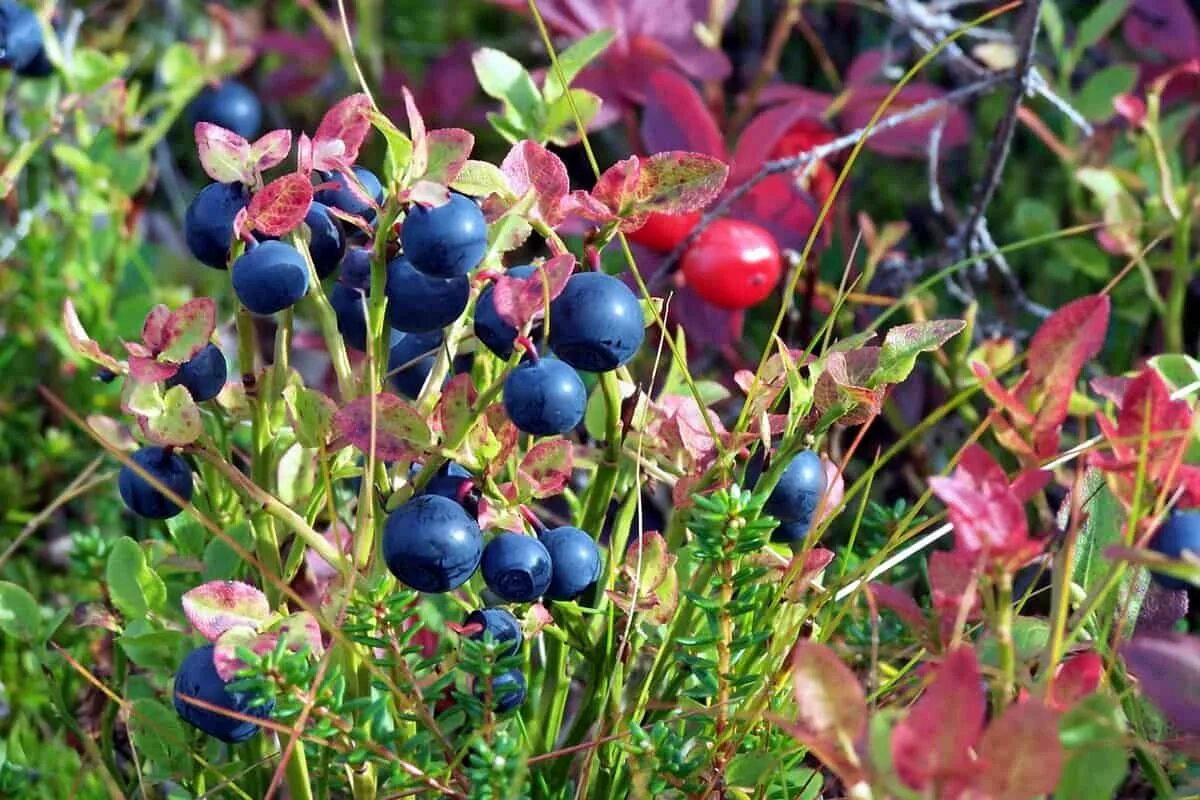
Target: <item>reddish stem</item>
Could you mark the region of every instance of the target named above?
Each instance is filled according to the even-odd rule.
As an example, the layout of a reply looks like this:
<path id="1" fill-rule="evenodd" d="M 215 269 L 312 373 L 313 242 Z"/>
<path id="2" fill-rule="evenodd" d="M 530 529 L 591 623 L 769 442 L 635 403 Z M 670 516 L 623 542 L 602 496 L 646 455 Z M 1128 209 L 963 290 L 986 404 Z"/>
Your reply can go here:
<path id="1" fill-rule="evenodd" d="M 531 361 L 537 363 L 540 359 L 536 346 L 529 337 L 523 335 L 517 337 L 514 341 L 515 344 L 523 349 L 528 355 Z"/>
<path id="2" fill-rule="evenodd" d="M 545 525 L 537 516 L 534 511 L 524 504 L 521 504 L 519 508 L 521 513 L 534 529 L 539 536 L 545 533 L 547 529 Z"/>

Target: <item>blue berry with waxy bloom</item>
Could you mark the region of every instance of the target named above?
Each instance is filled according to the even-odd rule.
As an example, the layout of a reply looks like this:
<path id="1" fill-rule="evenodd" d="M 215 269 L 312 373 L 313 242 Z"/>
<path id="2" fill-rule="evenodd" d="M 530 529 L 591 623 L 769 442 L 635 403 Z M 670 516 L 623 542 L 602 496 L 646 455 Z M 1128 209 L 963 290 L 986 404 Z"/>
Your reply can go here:
<path id="1" fill-rule="evenodd" d="M 492 607 L 472 611 L 464 621 L 464 625 L 479 624 L 483 629 L 472 635 L 472 639 L 483 640 L 487 634 L 499 644 L 510 643 L 501 652 L 501 656 L 511 656 L 518 652 L 523 641 L 523 634 L 520 622 L 513 614 L 504 608 Z"/>
<path id="2" fill-rule="evenodd" d="M 275 703 L 255 704 L 253 695 L 230 691 L 216 670 L 214 659 L 214 644 L 206 644 L 192 651 L 185 659 L 175 676 L 173 694 L 175 708 L 181 719 L 206 734 L 228 743 L 240 743 L 254 736 L 260 729 L 260 725 L 204 708 L 188 700 L 192 698 L 231 712 L 266 720 Z"/>
<path id="3" fill-rule="evenodd" d="M 401 256 L 388 263 L 386 290 L 388 300 L 386 311 L 388 323 L 397 330 L 408 333 L 424 333 L 442 329 L 459 318 L 466 308 L 470 292 L 469 279 L 464 277 L 446 279 L 431 277 L 415 270 L 409 260 Z"/>
<path id="4" fill-rule="evenodd" d="M 824 466 L 819 456 L 811 450 L 803 450 L 789 462 L 764 506 L 764 512 L 784 522 L 797 522 L 810 523 L 826 489 L 826 475 Z"/>
<path id="5" fill-rule="evenodd" d="M 410 208 L 401 230 L 401 243 L 405 255 L 416 269 L 432 277 L 445 278 L 463 277 L 480 264 L 487 250 L 487 223 L 478 205 L 469 198 L 452 192 L 449 201 L 441 206 L 427 207 L 414 203 Z"/>
<path id="6" fill-rule="evenodd" d="M 544 545 L 535 538 L 518 533 L 502 532 L 492 538 L 484 549 L 481 564 L 484 580 L 493 593 L 508 602 L 532 602 L 545 593 L 551 581 L 551 564 L 550 555 Z"/>
<path id="7" fill-rule="evenodd" d="M 309 283 L 309 272 L 307 264 L 302 254 L 289 244 L 277 241 L 266 241 L 251 248 L 235 261 L 232 272 L 233 288 L 240 302 L 253 313 L 260 315 L 268 315 L 290 308 L 307 294 Z"/>
<path id="8" fill-rule="evenodd" d="M 175 452 L 159 446 L 148 446 L 140 449 L 131 456 L 132 461 L 185 501 L 190 501 L 193 493 L 193 480 L 191 468 L 183 457 Z M 167 519 L 179 514 L 183 509 L 129 466 L 124 464 L 118 475 L 118 488 L 125 505 L 134 513 L 140 516 L 153 519 Z"/>
<path id="9" fill-rule="evenodd" d="M 184 229 L 186 243 L 194 257 L 207 266 L 219 269 L 227 269 L 231 244 L 234 238 L 234 220 L 238 213 L 248 205 L 250 198 L 244 186 L 240 184 L 211 183 L 202 189 L 193 200 L 186 211 Z"/>
<path id="10" fill-rule="evenodd" d="M 40 56 L 44 59 L 44 46 L 42 29 L 33 11 L 12 0 L 0 0 L 0 68 L 10 68 L 20 74 L 34 67 Z"/>
<path id="11" fill-rule="evenodd" d="M 644 318 L 640 303 L 631 290 L 617 278 L 598 272 L 572 274 L 561 294 L 550 305 L 550 345 L 559 358 L 577 369 L 592 372 L 610 371 L 626 363 L 634 356 L 644 339 Z"/>
<path id="12" fill-rule="evenodd" d="M 303 221 L 310 231 L 309 251 L 319 278 L 326 278 L 336 270 L 341 262 L 346 251 L 346 237 L 339 220 L 332 215 L 326 205 L 313 201 Z"/>
<path id="13" fill-rule="evenodd" d="M 601 554 L 593 538 L 583 530 L 568 525 L 546 531 L 541 536 L 541 541 L 549 554 L 552 567 L 552 578 L 544 596 L 552 600 L 565 601 L 573 600 L 593 586 L 600 576 L 602 567 Z"/>
<path id="14" fill-rule="evenodd" d="M 218 85 L 207 87 L 200 92 L 189 108 L 188 115 L 192 126 L 199 122 L 207 122 L 234 132 L 250 141 L 258 136 L 262 128 L 262 108 L 259 99 L 249 87 L 235 80 L 225 80 Z"/>
<path id="15" fill-rule="evenodd" d="M 587 391 L 579 375 L 569 365 L 556 358 L 544 357 L 537 360 L 526 360 L 511 371 L 504 384 L 503 399 L 506 411 L 513 424 L 521 431 L 540 436 L 562 434 L 572 431 L 582 421 L 587 401 Z"/>
<path id="16" fill-rule="evenodd" d="M 178 372 L 166 381 L 167 388 L 182 384 L 191 395 L 195 402 L 204 402 L 217 396 L 225 384 L 227 377 L 227 362 L 222 352 L 216 345 L 209 343 L 202 350 L 181 366 Z"/>
<path id="17" fill-rule="evenodd" d="M 392 343 L 389 353 L 388 370 L 392 384 L 399 392 L 410 399 L 414 399 L 418 396 L 436 361 L 436 352 L 443 342 L 441 331 L 434 332 L 406 334 L 398 332 L 392 332 Z"/>
<path id="18" fill-rule="evenodd" d="M 500 315 L 495 305 L 493 287 L 489 284 L 480 294 L 477 300 L 474 313 L 474 333 L 481 343 L 502 360 L 508 360 L 512 355 L 518 331 L 507 323 Z M 510 277 L 519 278 L 527 278 L 535 272 L 535 267 L 526 265 L 512 268 L 505 273 Z"/>
<path id="19" fill-rule="evenodd" d="M 456 501 L 461 502 L 465 488 L 470 486 L 473 482 L 473 477 L 470 472 L 460 465 L 454 462 L 446 462 L 428 482 L 422 493 L 440 495 Z"/>
<path id="20" fill-rule="evenodd" d="M 1190 551 L 1200 558 L 1200 510 L 1174 510 L 1150 540 L 1149 549 L 1174 559 L 1181 559 L 1185 550 Z M 1151 571 L 1151 577 L 1162 587 L 1172 590 L 1186 589 L 1192 585 L 1186 580 L 1163 573 Z"/>
<path id="21" fill-rule="evenodd" d="M 368 334 L 365 307 L 365 292 L 339 282 L 330 289 L 329 300 L 335 314 L 339 331 L 346 346 L 359 351 L 366 351 Z"/>
<path id="22" fill-rule="evenodd" d="M 390 571 L 403 583 L 421 592 L 438 593 L 456 589 L 470 579 L 479 565 L 483 549 L 483 538 L 477 523 L 457 502 L 441 496 L 424 494 L 414 497 L 391 513 L 386 521 L 382 545 L 384 559 Z"/>
<path id="23" fill-rule="evenodd" d="M 341 271 L 338 278 L 338 282 L 349 287 L 369 291 L 371 282 L 372 263 L 373 253 L 366 247 L 349 247 L 346 251 L 341 264 Z"/>
<path id="24" fill-rule="evenodd" d="M 779 526 L 772 532 L 771 541 L 792 545 L 800 544 L 806 539 L 811 529 L 812 521 L 811 517 L 804 519 L 780 522 Z"/>
<path id="25" fill-rule="evenodd" d="M 526 699 L 527 685 L 525 677 L 520 670 L 512 669 L 501 673 L 492 677 L 491 682 L 492 701 L 494 711 L 498 713 L 506 713 L 515 709 L 522 705 Z M 482 701 L 487 697 L 480 678 L 476 684 L 475 694 Z"/>
<path id="26" fill-rule="evenodd" d="M 349 214 L 360 217 L 370 223 L 376 215 L 376 209 L 364 198 L 350 188 L 348 178 L 341 173 L 329 173 L 321 176 L 322 182 L 339 184 L 337 188 L 323 189 L 316 193 L 315 200 L 327 206 L 334 207 Z M 373 172 L 361 166 L 353 166 L 352 171 L 367 194 L 380 206 L 384 201 L 384 191 L 381 182 Z"/>

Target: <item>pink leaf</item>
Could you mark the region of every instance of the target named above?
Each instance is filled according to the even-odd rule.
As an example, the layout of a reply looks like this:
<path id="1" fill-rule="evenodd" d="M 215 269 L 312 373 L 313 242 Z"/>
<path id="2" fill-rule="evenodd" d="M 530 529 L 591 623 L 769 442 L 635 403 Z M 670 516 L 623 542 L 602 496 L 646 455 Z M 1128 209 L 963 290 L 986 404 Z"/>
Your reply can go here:
<path id="1" fill-rule="evenodd" d="M 125 371 L 124 367 L 118 360 L 102 351 L 97 343 L 89 337 L 80 320 L 71 299 L 66 299 L 63 304 L 62 321 L 67 338 L 75 352 L 95 363 L 99 364 L 114 373 L 120 374 Z"/>
<path id="2" fill-rule="evenodd" d="M 195 126 L 194 133 L 200 161 L 205 173 L 215 181 L 222 183 L 230 183 L 237 182 L 251 184 L 255 181 L 254 160 L 250 145 L 243 137 L 222 127 L 205 122 L 198 122 Z"/>
<path id="3" fill-rule="evenodd" d="M 425 124 L 411 92 L 405 86 L 403 93 L 410 129 L 412 144 L 412 150 L 409 163 L 409 174 L 416 176 L 422 176 L 426 173 L 429 162 L 429 144 Z"/>
<path id="4" fill-rule="evenodd" d="M 865 734 L 868 717 L 866 698 L 858 678 L 828 646 L 808 641 L 800 641 L 793 651 L 793 685 L 798 711 L 797 722 L 791 732 L 803 744 L 812 750 L 823 763 L 838 774 L 848 786 L 859 782 L 862 772 L 857 753 L 852 748 Z"/>
<path id="5" fill-rule="evenodd" d="M 1117 114 L 1136 127 L 1140 127 L 1145 120 L 1147 113 L 1146 103 L 1135 95 L 1126 93 L 1119 95 L 1113 99 L 1113 106 Z"/>
<path id="6" fill-rule="evenodd" d="M 544 312 L 546 305 L 560 294 L 575 268 L 575 257 L 570 254 L 563 254 L 552 258 L 541 264 L 536 272 L 525 278 L 517 278 L 502 274 L 496 279 L 493 290 L 493 301 L 500 317 L 509 325 L 521 331 L 529 322 Z"/>
<path id="7" fill-rule="evenodd" d="M 870 591 L 879 605 L 894 612 L 914 633 L 921 634 L 926 628 L 926 620 L 920 608 L 910 594 L 894 586 L 878 582 L 872 582 L 869 586 Z"/>
<path id="8" fill-rule="evenodd" d="M 1131 674 L 1137 679 L 1139 691 L 1152 702 L 1180 732 L 1187 734 L 1200 733 L 1200 637 L 1177 633 L 1136 636 L 1121 647 L 1121 653 Z"/>
<path id="9" fill-rule="evenodd" d="M 209 343 L 216 326 L 216 304 L 211 298 L 201 297 L 189 301 L 179 308 L 169 314 L 162 328 L 159 346 L 159 356 L 168 361 L 178 364 L 186 362 L 199 353 Z"/>
<path id="10" fill-rule="evenodd" d="M 437 420 L 443 439 L 449 442 L 458 441 L 467 431 L 473 418 L 473 409 L 479 395 L 469 373 L 462 373 L 455 376 L 444 388 L 438 405 Z"/>
<path id="11" fill-rule="evenodd" d="M 157 355 L 162 349 L 166 324 L 170 318 L 170 310 L 166 305 L 158 304 L 151 309 L 144 321 L 142 331 L 142 343 L 149 349 L 149 353 L 130 353 L 134 355 Z"/>
<path id="12" fill-rule="evenodd" d="M 244 625 L 238 625 L 225 630 L 215 642 L 213 654 L 214 666 L 219 677 L 226 683 L 237 679 L 238 673 L 247 666 L 237 654 L 240 648 L 244 647 L 261 656 L 274 650 L 275 638 L 259 635 L 255 627 Z"/>
<path id="13" fill-rule="evenodd" d="M 458 176 L 469 157 L 474 145 L 474 136 L 468 131 L 457 128 L 431 130 L 427 136 L 428 146 L 428 165 L 423 176 L 428 181 L 445 185 L 452 183 Z"/>
<path id="14" fill-rule="evenodd" d="M 974 789 L 989 800 L 1026 800 L 1053 792 L 1060 777 L 1064 760 L 1064 752 L 1059 737 L 1059 714 L 1037 702 L 1027 701 L 1012 706 L 990 724 L 981 741 L 978 750 L 982 764 L 972 783 Z"/>
<path id="15" fill-rule="evenodd" d="M 729 170 L 728 165 L 715 157 L 684 151 L 670 151 L 655 154 L 643 161 L 641 179 L 638 190 L 637 210 L 676 214 L 702 210 L 724 189 Z"/>
<path id="16" fill-rule="evenodd" d="M 943 618 L 952 620 L 959 615 L 960 609 L 968 592 L 973 594 L 973 602 L 967 610 L 965 619 L 970 620 L 977 618 L 981 605 L 981 599 L 978 592 L 972 588 L 977 578 L 970 564 L 958 554 L 942 551 L 934 551 L 929 558 L 928 567 L 933 609 Z"/>
<path id="17" fill-rule="evenodd" d="M 174 376 L 179 371 L 179 364 L 173 363 L 161 362 L 154 358 L 143 356 L 131 356 L 128 363 L 130 377 L 141 383 L 156 383 L 165 381 Z"/>
<path id="18" fill-rule="evenodd" d="M 336 170 L 347 167 L 357 160 L 360 148 L 371 128 L 368 112 L 372 106 L 367 94 L 359 93 L 350 96 L 339 102 L 324 115 L 314 137 L 314 150 L 322 150 L 332 158 L 328 162 L 314 157 L 313 168 L 320 170 Z M 336 141 L 340 146 L 331 149 L 326 145 Z"/>
<path id="19" fill-rule="evenodd" d="M 727 155 L 724 141 L 719 128 L 700 95 L 691 82 L 674 70 L 665 68 L 654 71 L 648 78 L 641 127 L 643 145 L 648 151 L 687 150 L 725 159 Z"/>
<path id="20" fill-rule="evenodd" d="M 938 668 L 933 681 L 893 731 L 891 743 L 892 755 L 898 775 L 907 786 L 919 792 L 936 782 L 952 781 L 969 777 L 972 767 L 970 755 L 984 728 L 985 701 L 980 674 L 974 651 L 970 647 L 960 646 L 948 654 Z"/>
<path id="21" fill-rule="evenodd" d="M 1030 373 L 1034 381 L 1042 387 L 1042 403 L 1037 412 L 1035 432 L 1057 430 L 1066 419 L 1070 397 L 1079 374 L 1086 362 L 1098 354 L 1104 342 L 1109 320 L 1111 301 L 1107 295 L 1093 295 L 1078 299 L 1060 308 L 1041 325 L 1031 341 L 1028 354 Z"/>
<path id="22" fill-rule="evenodd" d="M 424 417 L 413 405 L 393 394 L 383 393 L 377 395 L 358 398 L 342 408 L 335 414 L 333 422 L 336 432 L 366 454 L 370 451 L 371 433 L 371 405 L 375 405 L 376 425 L 375 436 L 376 458 L 387 460 L 397 460 L 410 457 L 413 452 L 422 450 L 432 442 L 432 434 Z"/>
<path id="23" fill-rule="evenodd" d="M 314 168 L 315 153 L 314 143 L 303 131 L 298 138 L 297 149 L 297 153 L 298 171 L 305 174 L 311 173 Z"/>
<path id="24" fill-rule="evenodd" d="M 613 211 L 586 191 L 576 190 L 565 197 L 560 205 L 560 212 L 564 217 L 574 215 L 579 217 L 599 227 L 617 218 Z"/>
<path id="25" fill-rule="evenodd" d="M 270 608 L 266 595 L 251 585 L 235 581 L 213 581 L 187 591 L 181 598 L 185 615 L 193 627 L 210 642 L 214 642 L 228 629 L 241 625 L 256 628 L 270 616 Z"/>
<path id="26" fill-rule="evenodd" d="M 281 236 L 293 230 L 304 220 L 313 200 L 313 187 L 307 175 L 299 173 L 290 173 L 268 183 L 254 195 L 247 210 L 248 223 L 255 229 L 269 236 Z"/>
<path id="27" fill-rule="evenodd" d="M 539 443 L 530 449 L 521 462 L 518 472 L 521 481 L 530 488 L 534 497 L 543 498 L 559 494 L 566 486 L 571 476 L 573 463 L 571 443 L 564 439 L 555 439 Z"/>
<path id="28" fill-rule="evenodd" d="M 564 218 L 560 208 L 569 191 L 569 179 L 566 167 L 559 157 L 535 142 L 524 139 L 513 146 L 501 164 L 501 170 L 507 179 L 511 191 L 518 199 L 533 192 L 538 217 L 552 227 L 560 223 Z"/>
<path id="29" fill-rule="evenodd" d="M 602 173 L 590 194 L 617 216 L 633 215 L 632 206 L 636 201 L 638 188 L 641 181 L 642 161 L 638 156 L 631 156 L 615 163 Z"/>
<path id="30" fill-rule="evenodd" d="M 1123 32 L 1126 41 L 1139 53 L 1144 54 L 1148 51 L 1157 52 L 1170 61 L 1180 61 L 1200 56 L 1200 26 L 1187 0 L 1133 0 L 1124 21 Z"/>
<path id="31" fill-rule="evenodd" d="M 927 155 L 930 133 L 945 118 L 941 142 L 942 148 L 953 148 L 964 144 L 969 140 L 970 126 L 966 114 L 958 106 L 944 105 L 932 109 L 922 116 L 870 137 L 865 147 L 882 154 L 897 157 L 923 158 Z M 842 127 L 847 130 L 855 130 L 865 126 L 892 89 L 887 83 L 855 86 L 840 116 Z M 933 85 L 918 82 L 908 84 L 892 102 L 881 119 L 943 96 L 945 91 Z"/>
<path id="32" fill-rule="evenodd" d="M 292 131 L 284 129 L 267 132 L 254 142 L 251 148 L 251 158 L 257 171 L 263 172 L 276 166 L 284 161 L 290 152 L 292 144 Z"/>
<path id="33" fill-rule="evenodd" d="M 1064 711 L 1097 690 L 1104 674 L 1104 666 L 1102 657 L 1094 650 L 1085 650 L 1069 657 L 1060 664 L 1050 685 L 1047 698 L 1048 705 L 1057 710 Z"/>
<path id="34" fill-rule="evenodd" d="M 450 193 L 447 185 L 426 180 L 418 180 L 402 195 L 402 199 L 428 207 L 438 207 L 449 201 Z"/>

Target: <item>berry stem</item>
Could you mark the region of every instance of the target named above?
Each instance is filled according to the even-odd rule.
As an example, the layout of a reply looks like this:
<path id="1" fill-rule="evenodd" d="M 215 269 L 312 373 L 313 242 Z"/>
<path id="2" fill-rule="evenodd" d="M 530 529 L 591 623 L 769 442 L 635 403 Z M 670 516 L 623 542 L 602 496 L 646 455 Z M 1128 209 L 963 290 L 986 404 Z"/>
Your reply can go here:
<path id="1" fill-rule="evenodd" d="M 520 504 L 520 510 L 522 515 L 528 522 L 534 530 L 539 536 L 545 533 L 547 529 L 544 523 L 539 519 L 534 511 L 525 504 Z"/>
<path id="2" fill-rule="evenodd" d="M 532 362 L 537 363 L 540 359 L 537 348 L 529 336 L 521 335 L 514 340 L 515 345 L 524 350 Z"/>

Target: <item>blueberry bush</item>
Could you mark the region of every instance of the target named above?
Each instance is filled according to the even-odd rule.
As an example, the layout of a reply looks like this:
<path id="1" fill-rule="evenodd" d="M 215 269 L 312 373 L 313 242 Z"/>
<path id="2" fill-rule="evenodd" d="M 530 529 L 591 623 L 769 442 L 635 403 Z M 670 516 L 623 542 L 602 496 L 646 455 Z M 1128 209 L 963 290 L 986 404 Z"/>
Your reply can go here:
<path id="1" fill-rule="evenodd" d="M 400 0 L 235 4 L 0 2 L 0 412 L 0 796 L 19 798 L 820 798 L 970 800 L 1190 796 L 1200 790 L 1200 632 L 1190 602 L 1200 584 L 1200 236 L 1200 18 L 1185 0 L 809 3 L 792 0 L 482 0 L 445 7 Z"/>

